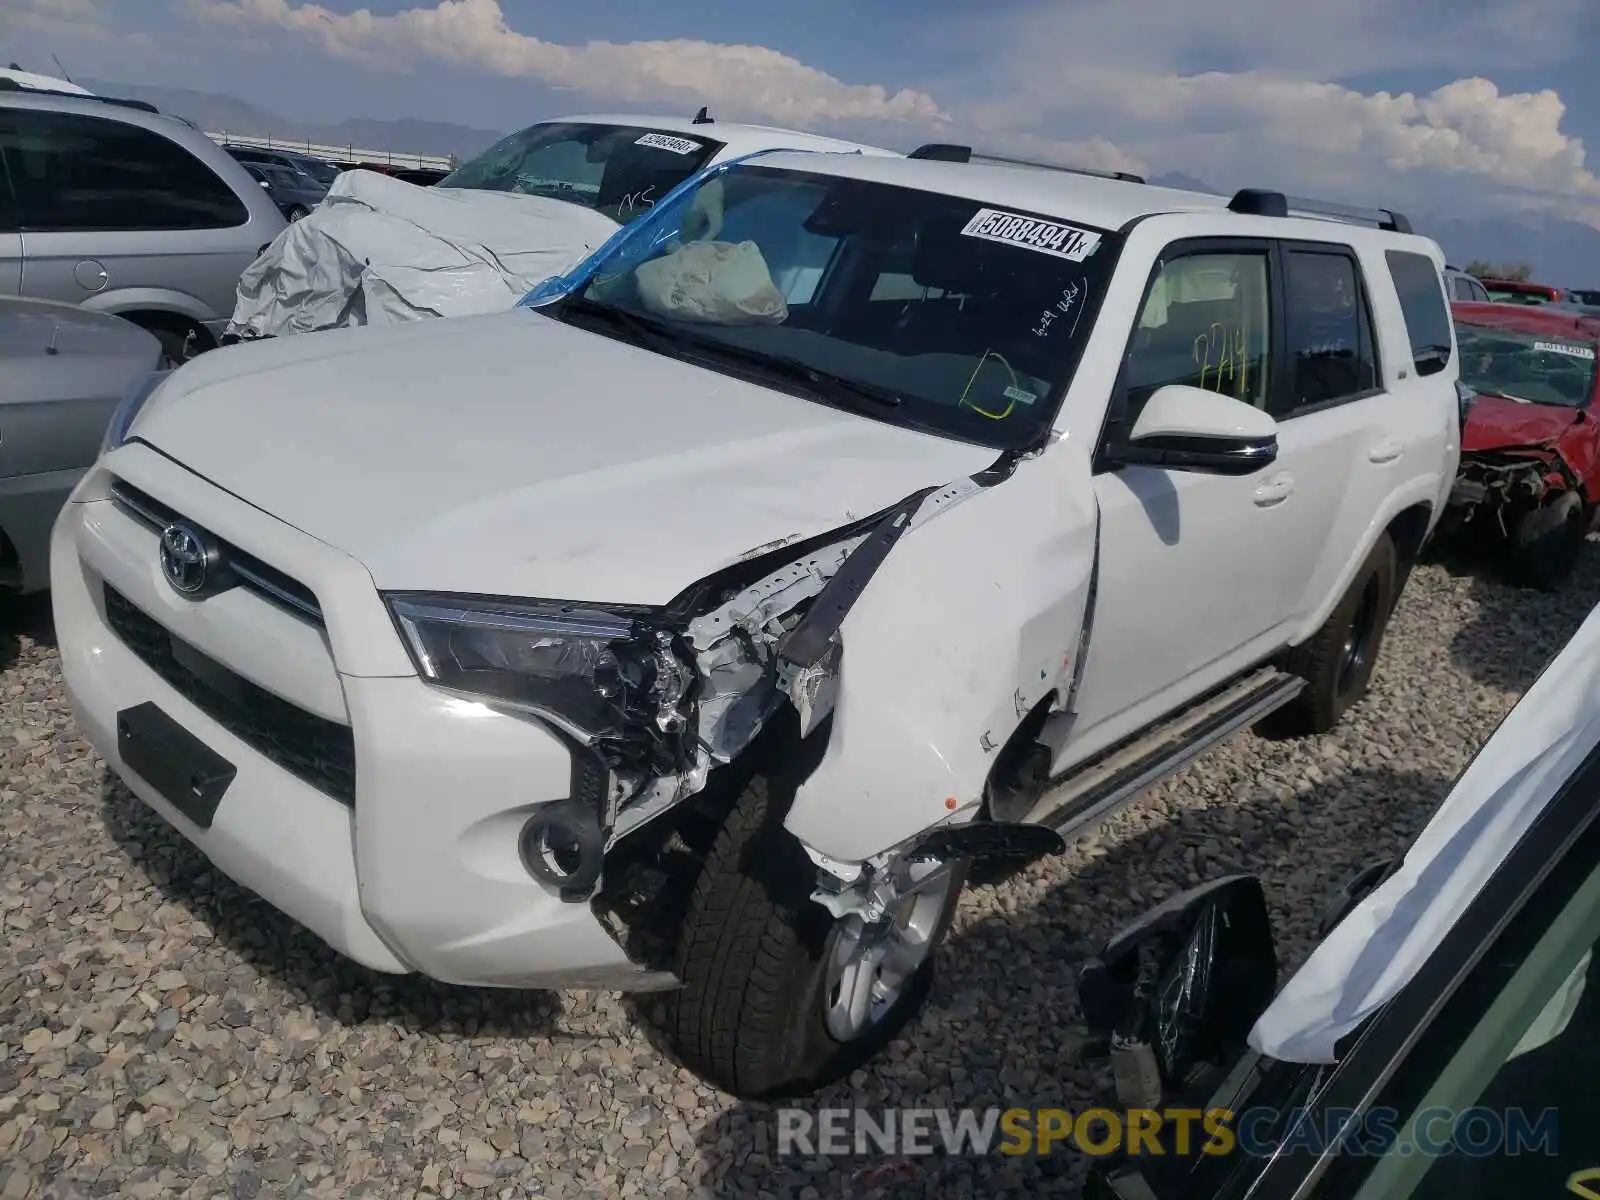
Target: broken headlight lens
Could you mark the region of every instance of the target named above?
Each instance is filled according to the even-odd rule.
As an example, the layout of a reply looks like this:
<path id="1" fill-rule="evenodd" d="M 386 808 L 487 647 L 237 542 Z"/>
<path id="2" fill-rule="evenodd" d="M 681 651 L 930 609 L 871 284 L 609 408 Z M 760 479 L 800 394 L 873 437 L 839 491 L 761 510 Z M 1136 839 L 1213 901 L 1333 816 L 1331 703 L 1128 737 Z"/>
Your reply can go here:
<path id="1" fill-rule="evenodd" d="M 624 757 L 653 757 L 651 750 L 667 747 L 688 727 L 688 707 L 694 673 L 677 651 L 670 633 L 650 626 L 647 610 L 537 601 L 518 602 L 396 593 L 386 599 L 422 677 L 436 684 L 525 707 L 552 718 L 587 738 L 614 745 Z"/>

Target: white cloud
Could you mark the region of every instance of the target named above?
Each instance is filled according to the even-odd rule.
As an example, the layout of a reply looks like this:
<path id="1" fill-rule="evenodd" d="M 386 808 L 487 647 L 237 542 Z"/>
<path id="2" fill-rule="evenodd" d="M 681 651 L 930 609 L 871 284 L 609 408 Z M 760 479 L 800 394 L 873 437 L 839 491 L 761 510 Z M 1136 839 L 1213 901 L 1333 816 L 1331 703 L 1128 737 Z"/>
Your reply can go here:
<path id="1" fill-rule="evenodd" d="M 1234 186 L 1268 172 L 1281 179 L 1339 185 L 1344 192 L 1392 189 L 1391 173 L 1439 172 L 1470 176 L 1505 187 L 1577 198 L 1600 198 L 1600 178 L 1587 166 L 1584 142 L 1561 129 L 1566 107 L 1556 92 L 1503 93 L 1488 78 L 1461 78 L 1426 94 L 1357 91 L 1343 86 L 1254 73 L 1206 73 L 1181 77 L 1089 68 L 1056 78 L 1048 92 L 1034 94 L 1038 128 L 1085 125 L 1104 130 L 1114 143 L 1132 157 L 1195 173 L 1220 186 Z M 977 127 L 998 132 L 1014 119 L 1015 107 L 991 102 L 973 113 Z"/>
<path id="2" fill-rule="evenodd" d="M 888 121 L 936 124 L 945 116 L 928 93 L 906 89 L 893 92 L 877 84 L 851 84 L 764 46 L 719 44 L 688 39 L 624 43 L 593 42 L 572 46 L 547 42 L 510 28 L 498 0 L 442 0 L 433 7 L 414 7 L 387 16 L 364 10 L 339 14 L 316 4 L 274 0 L 189 0 L 190 9 L 207 20 L 244 29 L 287 31 L 309 40 L 331 55 L 375 66 L 407 68 L 432 60 L 589 92 L 600 90 L 616 101 L 655 101 L 680 96 L 794 125 L 810 126 L 829 121 Z"/>
<path id="3" fill-rule="evenodd" d="M 54 37 L 104 40 L 111 35 L 99 0 L 5 0 L 0 9 L 0 30 Z"/>
<path id="4" fill-rule="evenodd" d="M 1139 76 L 1183 76 L 1205 69 L 1258 72 L 1292 78 L 1338 81 L 1402 70 L 1457 70 L 1466 61 L 1477 71 L 1538 68 L 1569 55 L 1575 31 L 1591 20 L 1592 0 L 1343 0 L 1072 0 L 1038 0 L 1031 4 L 957 18 L 952 30 L 982 54 L 972 85 L 995 79 L 1006 92 L 1019 83 L 1047 89 L 1055 78 L 1085 68 L 1115 69 Z"/>
<path id="5" fill-rule="evenodd" d="M 1600 184 L 1556 91 L 1504 92 L 1493 80 L 1496 72 L 1535 69 L 1569 56 L 1594 0 L 1348 0 L 1336 6 L 1321 0 L 1056 0 L 926 21 L 927 35 L 965 46 L 974 65 L 967 74 L 910 89 L 851 82 L 772 48 L 687 39 L 564 45 L 511 26 L 499 0 L 414 0 L 396 12 L 342 11 L 301 0 L 171 0 L 238 45 L 269 34 L 371 69 L 403 71 L 432 67 L 531 81 L 587 96 L 597 104 L 709 104 L 726 115 L 842 132 L 896 146 L 924 140 L 967 140 L 998 153 L 1146 174 L 1178 169 L 1224 189 L 1253 184 L 1359 202 L 1446 207 L 1543 207 L 1597 220 Z M 0 0 L 0 28 L 43 29 L 67 36 L 108 36 L 108 0 Z M 1410 70 L 1449 80 L 1460 62 L 1475 72 L 1426 92 L 1382 91 L 1361 86 L 1371 75 Z"/>

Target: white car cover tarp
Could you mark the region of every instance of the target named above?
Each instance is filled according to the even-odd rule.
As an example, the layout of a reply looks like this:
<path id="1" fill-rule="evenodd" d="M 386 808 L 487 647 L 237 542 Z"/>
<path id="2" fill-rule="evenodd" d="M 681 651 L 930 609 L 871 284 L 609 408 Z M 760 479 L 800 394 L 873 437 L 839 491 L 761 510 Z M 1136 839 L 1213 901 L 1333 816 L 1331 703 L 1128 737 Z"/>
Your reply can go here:
<path id="1" fill-rule="evenodd" d="M 1394 997 L 1414 976 L 1514 846 L 1600 738 L 1600 611 L 1597 607 L 1494 733 L 1406 854 L 1402 866 L 1356 906 L 1319 945 L 1258 1021 L 1249 1039 L 1256 1050 L 1275 1059 L 1303 1063 L 1333 1063 L 1336 1043 Z"/>
<path id="2" fill-rule="evenodd" d="M 513 307 L 536 283 L 570 269 L 618 230 L 616 221 L 582 205 L 544 197 L 501 192 L 420 187 L 374 172 L 354 170 L 340 174 L 323 202 L 307 216 L 290 224 L 240 277 L 235 310 L 227 332 L 242 338 L 283 335 L 330 328 L 499 312 Z"/>

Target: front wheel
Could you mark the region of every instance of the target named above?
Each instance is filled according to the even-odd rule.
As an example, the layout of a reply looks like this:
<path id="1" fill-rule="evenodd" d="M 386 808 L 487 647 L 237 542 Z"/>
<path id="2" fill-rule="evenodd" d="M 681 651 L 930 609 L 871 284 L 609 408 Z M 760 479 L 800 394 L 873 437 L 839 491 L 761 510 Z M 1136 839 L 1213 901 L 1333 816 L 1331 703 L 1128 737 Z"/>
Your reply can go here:
<path id="1" fill-rule="evenodd" d="M 1566 492 L 1539 508 L 1523 515 L 1515 524 L 1509 549 L 1508 573 L 1514 583 L 1542 590 L 1555 590 L 1571 573 L 1579 560 L 1586 538 L 1590 515 L 1577 492 Z"/>
<path id="2" fill-rule="evenodd" d="M 758 777 L 747 786 L 716 840 L 693 893 L 680 943 L 677 971 L 683 987 L 666 1000 L 662 1033 L 684 1064 L 716 1086 L 742 1099 L 763 1100 L 808 1093 L 845 1077 L 887 1045 L 921 1007 L 931 984 L 936 949 L 948 930 L 965 880 L 966 864 L 914 864 L 885 872 L 866 909 L 835 916 L 810 897 L 816 872 L 791 836 L 784 831 L 765 779 Z"/>
<path id="3" fill-rule="evenodd" d="M 192 332 L 180 330 L 165 326 L 143 326 L 159 341 L 161 348 L 161 360 L 159 365 L 161 370 L 172 370 L 184 364 L 194 353 L 194 340 Z"/>
<path id="4" fill-rule="evenodd" d="M 295 205 L 290 208 L 286 214 L 287 220 L 292 223 L 301 219 L 308 215 L 310 210 L 302 205 Z"/>

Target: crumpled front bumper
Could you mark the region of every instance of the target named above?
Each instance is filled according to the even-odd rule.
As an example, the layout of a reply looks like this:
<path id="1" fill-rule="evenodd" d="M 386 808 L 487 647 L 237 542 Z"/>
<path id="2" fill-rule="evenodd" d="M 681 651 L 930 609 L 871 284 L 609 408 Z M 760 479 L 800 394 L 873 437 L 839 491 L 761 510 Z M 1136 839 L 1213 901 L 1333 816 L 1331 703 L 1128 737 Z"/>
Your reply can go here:
<path id="1" fill-rule="evenodd" d="M 360 610 L 378 598 L 340 594 L 329 573 L 331 551 L 139 446 L 112 456 L 149 493 L 181 512 L 204 513 L 212 532 L 236 546 L 273 549 L 273 565 L 310 586 L 329 613 L 328 628 L 318 632 L 238 588 L 195 603 L 167 586 L 158 563 L 157 536 L 103 495 L 103 472 L 91 472 L 55 525 L 51 553 L 54 614 L 67 693 L 83 733 L 134 794 L 204 853 L 217 868 L 315 933 L 339 952 L 377 971 L 422 973 L 449 983 L 492 986 L 651 989 L 676 982 L 632 962 L 586 903 L 569 903 L 530 876 L 518 854 L 519 829 L 538 805 L 567 796 L 572 786 L 571 756 L 563 744 L 543 727 L 431 687 L 413 675 L 356 675 L 340 670 L 333 610 L 346 603 Z M 150 664 L 107 615 L 108 585 L 150 624 L 241 677 L 350 726 L 356 766 L 353 803 L 293 773 Z M 208 827 L 189 820 L 121 759 L 117 730 L 119 712 L 149 701 L 237 769 Z M 361 623 L 367 635 L 399 639 L 393 629 Z"/>

